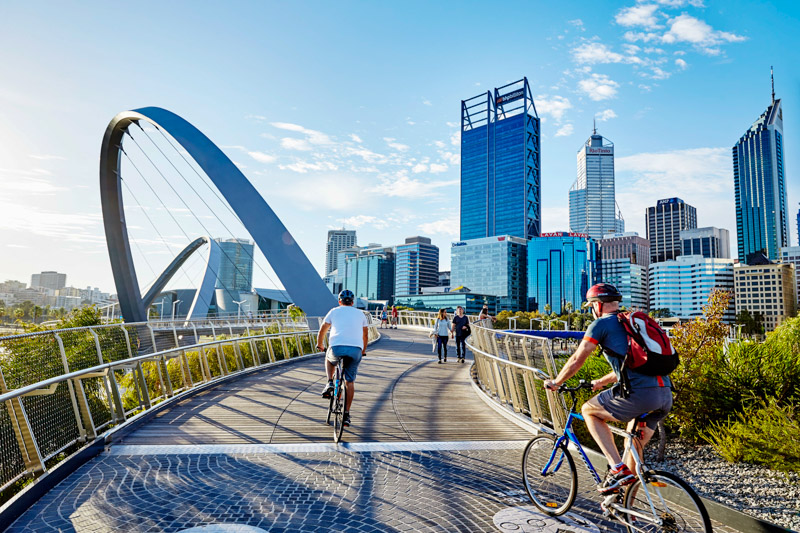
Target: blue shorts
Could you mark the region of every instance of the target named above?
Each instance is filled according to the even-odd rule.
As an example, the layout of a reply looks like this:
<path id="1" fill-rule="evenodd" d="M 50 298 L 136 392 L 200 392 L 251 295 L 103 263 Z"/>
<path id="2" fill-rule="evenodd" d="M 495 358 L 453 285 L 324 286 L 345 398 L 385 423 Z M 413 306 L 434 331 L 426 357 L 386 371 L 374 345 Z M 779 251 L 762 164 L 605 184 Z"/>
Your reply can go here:
<path id="1" fill-rule="evenodd" d="M 596 397 L 600 405 L 617 420 L 624 422 L 646 415 L 643 419 L 648 428 L 655 430 L 659 421 L 665 419 L 671 408 L 673 401 L 671 387 L 651 387 L 633 390 L 628 398 L 624 398 L 616 393 L 618 386 L 603 391 Z"/>
<path id="2" fill-rule="evenodd" d="M 342 359 L 343 372 L 345 381 L 353 383 L 356 379 L 358 369 L 362 356 L 362 348 L 353 346 L 332 346 L 327 350 L 326 359 L 333 364 L 338 364 L 339 360 Z"/>

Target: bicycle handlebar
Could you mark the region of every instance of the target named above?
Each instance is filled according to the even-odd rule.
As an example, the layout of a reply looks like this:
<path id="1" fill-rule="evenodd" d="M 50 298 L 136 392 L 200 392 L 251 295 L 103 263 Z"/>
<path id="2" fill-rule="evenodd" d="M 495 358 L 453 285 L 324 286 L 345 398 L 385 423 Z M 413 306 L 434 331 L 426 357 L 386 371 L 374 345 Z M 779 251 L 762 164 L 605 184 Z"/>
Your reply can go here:
<path id="1" fill-rule="evenodd" d="M 568 387 L 565 385 L 561 385 L 558 390 L 558 392 L 576 392 L 582 389 L 592 389 L 593 387 L 592 383 L 585 380 L 580 380 L 578 386 L 574 387 Z"/>

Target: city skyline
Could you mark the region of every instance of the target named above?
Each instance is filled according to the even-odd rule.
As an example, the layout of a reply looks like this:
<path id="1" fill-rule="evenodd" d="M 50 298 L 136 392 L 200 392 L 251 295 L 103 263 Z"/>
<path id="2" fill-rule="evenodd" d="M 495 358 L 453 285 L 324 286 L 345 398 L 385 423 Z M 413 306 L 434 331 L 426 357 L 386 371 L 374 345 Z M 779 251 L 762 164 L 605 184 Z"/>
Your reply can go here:
<path id="1" fill-rule="evenodd" d="M 120 14 L 107 6 L 65 8 L 54 6 L 43 14 L 33 6 L 6 6 L 3 55 L 8 75 L 0 85 L 5 120 L 0 129 L 0 183 L 6 192 L 0 200 L 5 217 L 0 224 L 0 278 L 26 281 L 32 272 L 50 269 L 68 273 L 76 286 L 93 285 L 114 292 L 102 230 L 97 189 L 97 154 L 105 124 L 119 111 L 148 103 L 170 108 L 196 124 L 237 162 L 279 215 L 322 275 L 325 232 L 343 226 L 358 230 L 361 242 L 401 243 L 407 235 L 429 235 L 442 252 L 442 268 L 449 264 L 450 242 L 458 239 L 458 102 L 465 97 L 527 75 L 542 124 L 542 232 L 567 230 L 567 193 L 574 176 L 574 155 L 597 117 L 599 131 L 615 140 L 617 195 L 628 229 L 644 235 L 644 207 L 669 196 L 676 180 L 680 180 L 682 199 L 698 208 L 698 225 L 735 229 L 730 149 L 744 130 L 769 103 L 769 65 L 775 65 L 776 93 L 785 100 L 787 203 L 796 207 L 797 129 L 799 117 L 790 87 L 796 87 L 798 73 L 789 54 L 798 9 L 793 5 L 753 7 L 736 3 L 666 2 L 641 5 L 628 0 L 598 15 L 587 1 L 567 8 L 520 5 L 548 22 L 538 35 L 499 29 L 490 41 L 459 42 L 463 50 L 455 58 L 449 45 L 458 34 L 452 15 L 469 24 L 476 21 L 452 4 L 427 9 L 422 23 L 412 13 L 364 4 L 354 5 L 348 18 L 325 6 L 313 10 L 299 6 L 249 7 L 236 3 L 215 22 L 230 42 L 201 42 L 193 28 L 213 15 L 208 7 L 165 6 L 150 35 L 118 45 L 119 65 L 109 63 L 102 43 L 113 37 L 109 22 Z M 128 73 L 132 64 L 143 77 L 108 92 L 104 81 Z M 207 53 L 202 63 L 171 46 L 177 38 Z M 153 235 L 136 235 L 148 256 L 154 257 Z M 252 51 L 239 35 L 253 31 L 261 23 Z M 370 23 L 390 17 L 395 23 L 389 34 Z M 148 6 L 132 6 L 123 14 L 141 18 Z M 506 52 L 523 34 L 527 45 L 522 52 Z M 409 29 L 418 28 L 428 39 L 415 44 Z M 217 73 L 214 80 L 198 77 L 210 64 Z M 254 286 L 271 286 L 254 268 Z M 332 49 L 321 52 L 314 44 L 328 38 Z M 342 32 L 360 36 L 356 42 L 335 38 Z M 461 58 L 497 58 L 493 64 Z M 47 83 L 54 76 L 70 81 L 64 84 Z M 258 91 L 240 90 L 240 84 L 259 87 Z M 60 42 L 56 55 L 44 53 Z M 373 43 L 369 52 L 363 52 L 363 42 Z M 775 21 L 766 32 L 764 19 Z M 337 20 L 336 32 L 325 27 Z"/>

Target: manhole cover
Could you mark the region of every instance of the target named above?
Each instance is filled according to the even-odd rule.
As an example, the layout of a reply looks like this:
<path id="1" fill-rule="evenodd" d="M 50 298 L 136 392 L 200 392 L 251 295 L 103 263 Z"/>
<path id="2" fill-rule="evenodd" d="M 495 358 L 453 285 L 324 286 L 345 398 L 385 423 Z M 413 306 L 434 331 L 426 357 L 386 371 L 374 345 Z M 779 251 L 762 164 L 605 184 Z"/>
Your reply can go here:
<path id="1" fill-rule="evenodd" d="M 210 524 L 194 527 L 180 531 L 179 533 L 268 533 L 263 529 L 252 526 L 237 524 L 226 524 Z"/>
<path id="2" fill-rule="evenodd" d="M 576 514 L 568 512 L 558 517 L 552 517 L 544 514 L 532 506 L 506 508 L 498 512 L 493 518 L 494 524 L 501 532 L 536 533 L 600 533 L 600 529 L 593 523 Z"/>

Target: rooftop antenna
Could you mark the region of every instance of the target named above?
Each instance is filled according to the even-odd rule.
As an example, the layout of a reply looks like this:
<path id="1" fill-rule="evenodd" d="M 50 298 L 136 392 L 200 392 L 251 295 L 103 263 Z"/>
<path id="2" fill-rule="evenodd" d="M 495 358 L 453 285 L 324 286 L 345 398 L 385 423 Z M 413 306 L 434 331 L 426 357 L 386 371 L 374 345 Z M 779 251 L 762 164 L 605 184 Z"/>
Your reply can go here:
<path id="1" fill-rule="evenodd" d="M 772 102 L 774 105 L 775 101 L 774 80 L 773 69 L 773 68 L 771 65 L 771 75 L 772 95 Z"/>
<path id="2" fill-rule="evenodd" d="M 593 134 L 595 135 L 597 134 L 596 125 L 596 117 L 597 116 L 593 117 Z M 774 90 L 773 92 L 773 101 L 774 99 Z"/>

